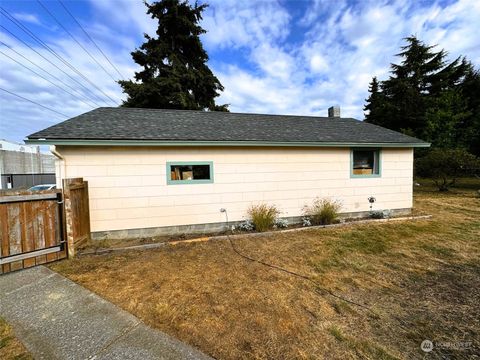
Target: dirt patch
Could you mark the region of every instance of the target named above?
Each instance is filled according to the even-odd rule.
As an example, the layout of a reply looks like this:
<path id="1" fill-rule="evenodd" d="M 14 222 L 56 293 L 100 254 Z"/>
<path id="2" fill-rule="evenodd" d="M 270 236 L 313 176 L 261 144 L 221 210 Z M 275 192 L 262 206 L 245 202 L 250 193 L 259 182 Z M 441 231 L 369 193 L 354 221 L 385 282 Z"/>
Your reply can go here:
<path id="1" fill-rule="evenodd" d="M 227 359 L 360 358 L 365 359 L 426 358 L 468 358 L 477 350 L 480 337 L 478 279 L 480 251 L 480 200 L 472 190 L 456 190 L 452 193 L 438 194 L 425 187 L 414 195 L 416 212 L 433 214 L 433 220 L 358 225 L 344 228 L 314 229 L 293 233 L 280 233 L 235 239 L 235 248 L 246 255 L 308 276 L 314 283 L 242 258 L 234 252 L 228 241 L 213 241 L 179 244 L 149 251 L 91 256 L 57 263 L 51 267 L 139 317 L 151 326 L 158 328 L 188 343 L 217 358 Z M 420 344 L 425 338 L 441 344 L 451 343 L 449 348 L 436 348 L 429 354 L 420 351 Z M 472 342 L 470 349 L 459 349 L 451 346 L 462 340 Z"/>
<path id="2" fill-rule="evenodd" d="M 188 234 L 170 235 L 151 237 L 132 238 L 120 239 L 109 239 L 93 240 L 91 239 L 80 247 L 78 251 L 86 253 L 94 252 L 101 249 L 111 249 L 142 245 L 173 242 L 180 241 L 186 241 L 203 237 L 225 235 L 224 231 L 219 233 L 201 234 Z"/>

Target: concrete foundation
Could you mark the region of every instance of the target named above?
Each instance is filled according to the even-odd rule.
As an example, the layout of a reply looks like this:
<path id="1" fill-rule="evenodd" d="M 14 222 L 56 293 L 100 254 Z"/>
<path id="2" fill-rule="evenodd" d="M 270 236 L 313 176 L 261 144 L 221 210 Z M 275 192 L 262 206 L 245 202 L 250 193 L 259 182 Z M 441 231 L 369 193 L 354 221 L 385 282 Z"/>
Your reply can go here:
<path id="1" fill-rule="evenodd" d="M 144 238 L 162 236 L 172 236 L 186 234 L 211 234 L 223 232 L 228 230 L 226 222 L 217 222 L 219 223 L 196 224 L 172 226 L 145 228 L 117 230 L 111 231 L 92 232 L 91 237 L 94 240 L 99 240 L 110 239 L 115 240 L 133 238 Z M 339 217 L 341 219 L 354 218 L 368 218 L 370 213 L 366 211 L 359 212 L 341 213 Z M 390 209 L 391 215 L 394 216 L 403 216 L 411 214 L 412 208 L 404 208 L 402 209 Z M 302 217 L 299 216 L 295 217 L 284 217 L 283 219 L 287 220 L 289 225 L 300 224 L 302 221 Z M 238 221 L 234 222 L 229 222 L 230 227 L 234 226 L 236 227 L 243 221 Z"/>

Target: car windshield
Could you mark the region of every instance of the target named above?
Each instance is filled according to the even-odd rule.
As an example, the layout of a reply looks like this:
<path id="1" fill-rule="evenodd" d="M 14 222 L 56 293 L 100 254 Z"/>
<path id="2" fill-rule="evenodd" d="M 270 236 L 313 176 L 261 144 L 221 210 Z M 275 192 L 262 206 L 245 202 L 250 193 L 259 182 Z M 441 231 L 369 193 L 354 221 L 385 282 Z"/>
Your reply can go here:
<path id="1" fill-rule="evenodd" d="M 31 191 L 38 191 L 51 189 L 49 188 L 52 186 L 48 185 L 36 185 L 38 186 L 34 186 L 29 189 Z"/>

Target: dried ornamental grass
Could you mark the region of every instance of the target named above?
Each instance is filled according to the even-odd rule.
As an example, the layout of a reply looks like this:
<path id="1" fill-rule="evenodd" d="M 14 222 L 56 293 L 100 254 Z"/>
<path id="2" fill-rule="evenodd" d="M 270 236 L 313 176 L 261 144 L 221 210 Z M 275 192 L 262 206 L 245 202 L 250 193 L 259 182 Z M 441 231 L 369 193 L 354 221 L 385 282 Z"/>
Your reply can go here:
<path id="1" fill-rule="evenodd" d="M 331 224 L 337 221 L 340 209 L 341 209 L 341 204 L 338 200 L 334 200 L 322 198 L 315 198 L 311 206 L 306 205 L 304 208 L 304 216 L 308 217 L 312 225 L 326 225 Z"/>
<path id="2" fill-rule="evenodd" d="M 275 222 L 280 212 L 274 205 L 269 205 L 262 203 L 264 204 L 252 205 L 248 210 L 248 215 L 251 221 L 254 225 L 256 231 L 262 232 L 273 229 L 275 225 Z"/>

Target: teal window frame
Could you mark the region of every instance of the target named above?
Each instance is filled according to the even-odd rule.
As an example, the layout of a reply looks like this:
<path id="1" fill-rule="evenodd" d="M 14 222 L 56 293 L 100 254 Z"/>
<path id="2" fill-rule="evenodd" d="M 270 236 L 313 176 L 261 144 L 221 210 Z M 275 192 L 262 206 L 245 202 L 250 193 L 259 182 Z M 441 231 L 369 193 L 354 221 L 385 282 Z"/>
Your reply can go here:
<path id="1" fill-rule="evenodd" d="M 206 184 L 213 183 L 214 181 L 213 161 L 168 161 L 166 164 L 166 169 L 167 185 L 177 185 L 198 184 Z M 184 166 L 193 165 L 191 166 L 198 165 L 209 165 L 210 173 L 210 179 L 186 180 L 171 180 L 171 168 L 172 164 L 173 166 L 177 165 Z"/>
<path id="2" fill-rule="evenodd" d="M 380 148 L 351 148 L 350 153 L 350 178 L 380 178 L 382 174 L 382 149 Z M 376 151 L 378 154 L 378 174 L 353 174 L 353 157 L 354 151 Z"/>

